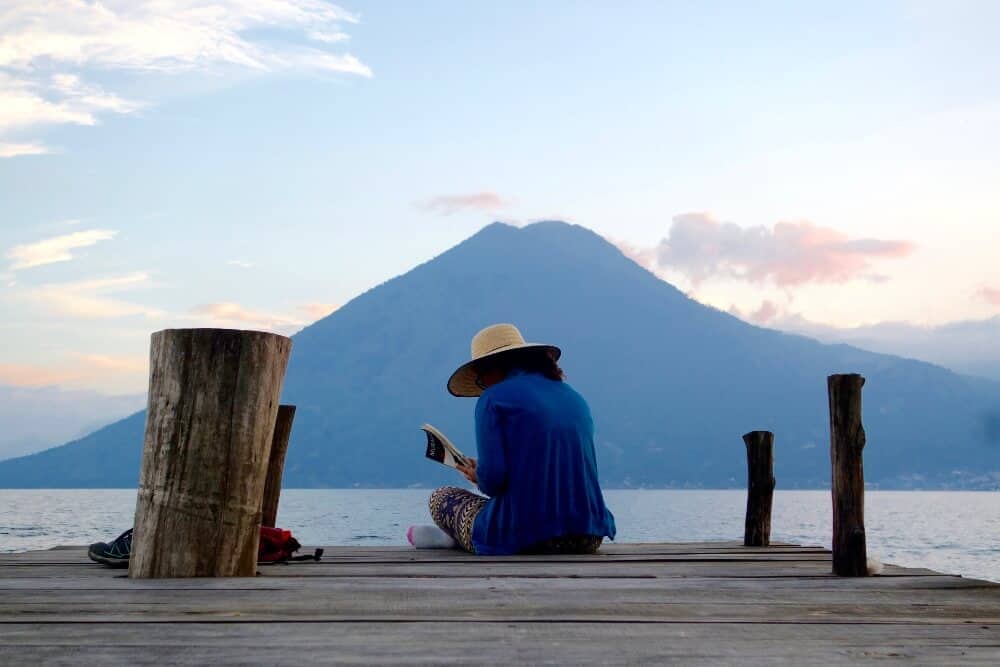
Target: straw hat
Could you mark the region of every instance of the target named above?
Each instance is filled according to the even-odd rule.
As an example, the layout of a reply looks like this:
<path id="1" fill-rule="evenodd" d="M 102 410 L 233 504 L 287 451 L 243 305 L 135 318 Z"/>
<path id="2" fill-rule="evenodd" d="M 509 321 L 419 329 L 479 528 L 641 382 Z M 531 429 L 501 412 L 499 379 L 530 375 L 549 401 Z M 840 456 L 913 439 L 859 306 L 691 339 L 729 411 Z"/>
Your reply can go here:
<path id="1" fill-rule="evenodd" d="M 556 346 L 537 343 L 526 343 L 519 329 L 511 324 L 496 324 L 487 327 L 478 332 L 471 341 L 471 360 L 458 368 L 451 376 L 448 382 L 448 390 L 452 395 L 462 397 L 475 397 L 481 395 L 483 389 L 477 385 L 477 375 L 474 365 L 481 360 L 494 357 L 516 350 L 532 348 L 541 348 L 549 350 L 557 361 L 562 351 Z"/>

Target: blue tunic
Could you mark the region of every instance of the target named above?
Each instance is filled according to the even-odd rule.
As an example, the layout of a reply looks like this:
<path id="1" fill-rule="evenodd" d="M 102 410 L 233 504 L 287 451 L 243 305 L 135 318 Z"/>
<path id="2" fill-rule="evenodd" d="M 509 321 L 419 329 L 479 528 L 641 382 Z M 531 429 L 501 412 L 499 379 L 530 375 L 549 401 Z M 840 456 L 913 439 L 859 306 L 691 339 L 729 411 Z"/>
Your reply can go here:
<path id="1" fill-rule="evenodd" d="M 475 520 L 472 539 L 477 554 L 513 554 L 545 540 L 565 535 L 615 536 L 614 518 L 605 505 L 599 484 L 593 439 L 593 419 L 584 398 L 564 382 L 551 380 L 540 374 L 515 371 L 501 382 L 485 390 L 478 400 L 475 416 L 478 455 L 477 474 L 479 488 L 490 498 Z"/>

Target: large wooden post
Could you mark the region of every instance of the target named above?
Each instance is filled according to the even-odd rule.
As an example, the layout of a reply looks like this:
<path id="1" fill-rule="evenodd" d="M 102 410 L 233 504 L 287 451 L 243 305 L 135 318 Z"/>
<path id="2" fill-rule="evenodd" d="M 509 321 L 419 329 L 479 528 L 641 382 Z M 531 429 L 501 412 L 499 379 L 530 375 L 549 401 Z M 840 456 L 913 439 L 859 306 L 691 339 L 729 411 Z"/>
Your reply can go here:
<path id="1" fill-rule="evenodd" d="M 275 528 L 282 481 L 284 463 L 296 409 L 295 405 L 280 405 L 278 411 L 271 444 L 268 468 L 263 496 L 261 525 Z"/>
<path id="2" fill-rule="evenodd" d="M 865 432 L 862 424 L 862 387 L 865 381 L 859 374 L 830 375 L 828 379 L 831 443 L 833 525 L 832 553 L 834 573 L 841 576 L 867 576 L 866 538 L 864 520 L 864 483 L 862 451 L 866 442 Z"/>
<path id="3" fill-rule="evenodd" d="M 138 578 L 214 576 L 251 576 L 255 574 L 262 496 L 282 384 L 291 347 L 291 339 L 270 333 L 213 329 L 180 329 L 159 331 L 152 335 L 148 405 L 129 577 Z"/>
<path id="4" fill-rule="evenodd" d="M 768 431 L 752 431 L 743 436 L 747 454 L 748 490 L 745 523 L 744 546 L 768 546 L 770 539 L 772 502 L 775 483 L 773 468 L 773 433 Z"/>

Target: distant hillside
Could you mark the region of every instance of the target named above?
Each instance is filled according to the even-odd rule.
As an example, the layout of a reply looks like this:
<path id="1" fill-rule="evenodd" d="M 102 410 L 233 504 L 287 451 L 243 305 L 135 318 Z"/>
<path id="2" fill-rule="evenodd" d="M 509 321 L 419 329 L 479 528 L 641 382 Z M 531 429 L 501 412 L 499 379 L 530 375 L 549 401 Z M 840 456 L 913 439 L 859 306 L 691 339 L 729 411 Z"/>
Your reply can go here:
<path id="1" fill-rule="evenodd" d="M 145 395 L 125 395 L 109 396 L 90 391 L 67 390 L 54 387 L 25 387 L 0 385 L 0 460 L 36 452 L 84 435 L 145 407 Z"/>
<path id="2" fill-rule="evenodd" d="M 888 322 L 851 328 L 840 328 L 813 323 L 796 317 L 780 318 L 768 326 L 808 336 L 824 342 L 846 343 L 868 350 L 922 360 L 947 367 L 957 372 L 1000 381 L 1000 315 L 988 319 L 960 321 L 936 326 L 923 326 L 900 322 Z"/>
<path id="3" fill-rule="evenodd" d="M 515 321 L 530 339 L 560 344 L 569 381 L 589 399 L 596 420 L 599 467 L 606 486 L 742 486 L 745 482 L 745 456 L 740 434 L 757 428 L 776 431 L 776 472 L 780 487 L 823 486 L 829 479 L 828 430 L 825 378 L 831 372 L 859 372 L 865 375 L 866 473 L 868 481 L 887 486 L 1000 486 L 999 384 L 962 376 L 935 366 L 755 327 L 693 301 L 622 255 L 615 247 L 587 229 L 553 221 L 519 228 L 496 223 L 431 261 L 368 292 L 296 335 L 283 400 L 299 406 L 285 473 L 285 486 L 428 486 L 454 480 L 453 475 L 422 459 L 421 422 L 432 421 L 466 449 L 474 450 L 472 420 L 474 401 L 451 398 L 443 386 L 450 372 L 467 358 L 469 339 L 483 324 Z M 143 416 L 136 415 L 66 446 L 0 465 L 0 486 L 133 486 L 137 480 Z"/>

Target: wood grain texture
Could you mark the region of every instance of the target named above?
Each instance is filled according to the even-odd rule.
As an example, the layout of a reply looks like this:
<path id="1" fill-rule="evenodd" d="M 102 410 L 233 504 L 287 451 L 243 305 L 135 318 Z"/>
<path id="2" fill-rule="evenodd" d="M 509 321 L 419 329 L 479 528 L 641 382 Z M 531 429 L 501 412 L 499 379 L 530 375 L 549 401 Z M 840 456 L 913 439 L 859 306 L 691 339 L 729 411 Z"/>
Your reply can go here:
<path id="1" fill-rule="evenodd" d="M 269 527 L 275 527 L 280 497 L 283 473 L 283 469 L 296 409 L 295 405 L 279 405 L 270 450 L 268 467 L 262 502 L 262 514 L 261 525 Z"/>
<path id="2" fill-rule="evenodd" d="M 133 552 L 128 575 L 135 578 L 223 576 L 252 576 L 255 571 L 263 490 L 279 398 L 291 346 L 290 338 L 267 333 L 216 329 L 180 329 L 159 331 L 152 335 L 148 408 L 134 529 Z"/>
<path id="3" fill-rule="evenodd" d="M 713 623 L 561 623 L 469 621 L 457 626 L 428 619 L 394 623 L 376 622 L 261 623 L 232 622 L 169 624 L 70 624 L 50 629 L 56 638 L 40 641 L 38 630 L 29 624 L 0 626 L 0 664 L 79 665 L 83 656 L 95 664 L 205 665 L 210 664 L 318 665 L 339 664 L 555 664 L 812 665 L 871 664 L 996 665 L 1000 655 L 996 626 L 829 625 Z"/>
<path id="4" fill-rule="evenodd" d="M 770 545 L 771 516 L 775 483 L 773 468 L 773 455 L 774 433 L 767 431 L 752 431 L 743 436 L 746 449 L 748 477 L 748 489 L 745 522 L 744 545 L 760 547 Z"/>
<path id="5" fill-rule="evenodd" d="M 863 449 L 866 443 L 866 437 L 862 421 L 862 388 L 866 380 L 858 374 L 828 376 L 828 389 L 830 420 L 831 489 L 833 510 L 833 533 L 832 544 L 834 573 L 841 576 L 867 576 L 866 537 L 864 519 L 864 494 Z"/>
<path id="6" fill-rule="evenodd" d="M 783 544 L 761 549 L 730 543 L 609 545 L 596 556 L 549 556 L 477 557 L 453 551 L 418 551 L 404 547 L 328 547 L 324 561 L 259 568 L 261 576 L 249 578 L 132 579 L 87 561 L 84 546 L 0 556 L 0 664 L 321 664 L 446 663 L 547 664 L 864 664 L 906 659 L 909 664 L 997 664 L 1000 659 L 1000 585 L 912 568 L 887 566 L 888 576 L 845 578 L 831 574 L 831 551 Z"/>

